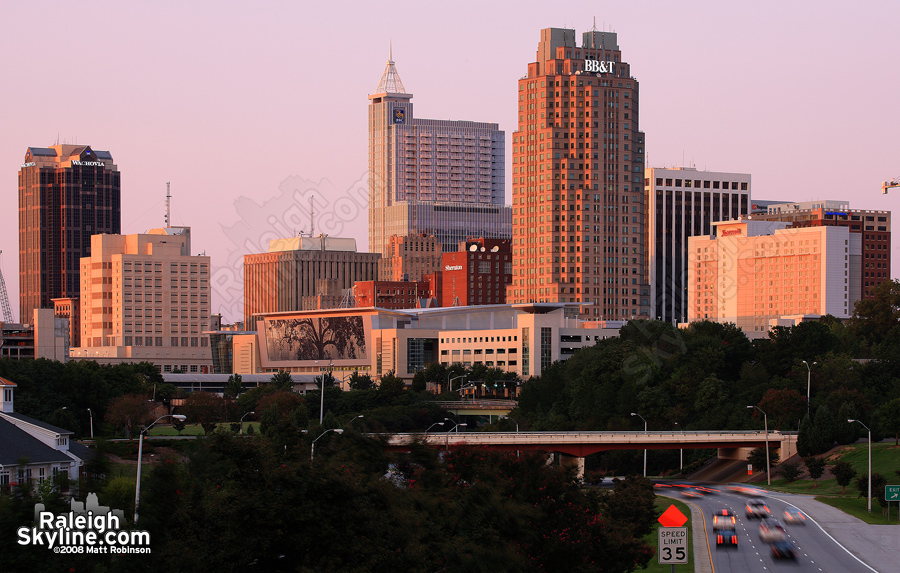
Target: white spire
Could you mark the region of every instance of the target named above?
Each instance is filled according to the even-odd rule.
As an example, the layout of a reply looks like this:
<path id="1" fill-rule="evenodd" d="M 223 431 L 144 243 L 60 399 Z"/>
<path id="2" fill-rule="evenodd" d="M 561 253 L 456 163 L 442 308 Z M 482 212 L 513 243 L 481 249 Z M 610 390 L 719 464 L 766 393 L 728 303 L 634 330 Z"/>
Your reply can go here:
<path id="1" fill-rule="evenodd" d="M 375 92 L 378 94 L 382 93 L 407 94 L 395 66 L 392 56 L 392 42 L 389 51 L 389 59 L 382 77 Z"/>

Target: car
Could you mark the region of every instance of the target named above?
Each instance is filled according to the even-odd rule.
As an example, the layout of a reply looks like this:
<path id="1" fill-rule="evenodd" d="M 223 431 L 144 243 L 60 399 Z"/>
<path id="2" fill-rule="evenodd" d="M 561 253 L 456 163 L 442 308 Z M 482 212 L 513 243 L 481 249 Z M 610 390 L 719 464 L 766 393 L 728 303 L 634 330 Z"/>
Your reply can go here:
<path id="1" fill-rule="evenodd" d="M 705 496 L 698 491 L 693 489 L 684 489 L 681 493 L 682 497 L 693 498 L 700 498 Z"/>
<path id="2" fill-rule="evenodd" d="M 771 550 L 774 558 L 783 559 L 796 559 L 796 552 L 793 545 L 788 540 L 781 540 L 771 544 Z"/>
<path id="3" fill-rule="evenodd" d="M 734 529 L 736 525 L 736 519 L 734 514 L 731 510 L 725 509 L 719 509 L 714 512 L 713 517 L 713 530 L 726 529 Z"/>
<path id="4" fill-rule="evenodd" d="M 737 547 L 737 536 L 736 532 L 732 527 L 727 529 L 722 529 L 717 532 L 717 546 L 728 545 L 735 547 Z"/>
<path id="5" fill-rule="evenodd" d="M 806 524 L 806 517 L 804 513 L 799 510 L 795 508 L 790 507 L 784 512 L 783 519 L 786 524 Z"/>
<path id="6" fill-rule="evenodd" d="M 769 516 L 769 510 L 765 501 L 759 498 L 751 498 L 746 505 L 746 517 L 750 519 L 755 518 L 765 518 Z"/>
<path id="7" fill-rule="evenodd" d="M 760 523 L 759 530 L 760 540 L 766 543 L 772 543 L 786 539 L 786 532 L 781 524 L 774 520 L 764 520 Z"/>

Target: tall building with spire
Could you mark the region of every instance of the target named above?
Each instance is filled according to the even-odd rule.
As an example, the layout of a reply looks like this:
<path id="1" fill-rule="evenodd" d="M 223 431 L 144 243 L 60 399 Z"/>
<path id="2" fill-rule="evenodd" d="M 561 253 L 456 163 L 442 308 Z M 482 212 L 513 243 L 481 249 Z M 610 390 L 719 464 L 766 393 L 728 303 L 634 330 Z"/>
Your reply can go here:
<path id="1" fill-rule="evenodd" d="M 406 92 L 391 56 L 374 95 L 370 95 L 369 116 L 369 250 L 386 256 L 391 236 L 406 236 L 412 234 L 434 235 L 445 252 L 455 250 L 459 243 L 473 236 L 508 240 L 511 235 L 511 210 L 505 204 L 505 136 L 496 123 L 423 119 L 413 116 L 412 94 Z"/>
<path id="2" fill-rule="evenodd" d="M 120 174 L 109 152 L 93 150 L 90 146 L 58 144 L 47 148 L 28 147 L 18 175 L 20 321 L 30 320 L 34 308 L 54 308 L 52 299 L 78 297 L 80 290 L 80 258 L 91 255 L 91 236 L 97 234 L 118 234 L 121 230 L 121 207 Z"/>
<path id="3" fill-rule="evenodd" d="M 575 44 L 575 30 L 550 28 L 542 30 L 535 61 L 529 64 L 527 74 L 518 81 L 518 128 L 513 135 L 512 197 L 513 221 L 513 277 L 507 293 L 507 303 L 549 302 L 591 303 L 581 307 L 581 318 L 613 319 L 650 318 L 650 292 L 645 271 L 644 134 L 639 128 L 639 86 L 619 48 L 615 32 L 585 31 L 581 47 Z"/>

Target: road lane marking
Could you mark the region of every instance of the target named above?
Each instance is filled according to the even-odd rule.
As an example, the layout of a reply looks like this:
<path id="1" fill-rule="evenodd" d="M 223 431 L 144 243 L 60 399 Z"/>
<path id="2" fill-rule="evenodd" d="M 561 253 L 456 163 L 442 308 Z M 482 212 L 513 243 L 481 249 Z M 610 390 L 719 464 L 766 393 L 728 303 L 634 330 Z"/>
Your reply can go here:
<path id="1" fill-rule="evenodd" d="M 820 530 L 849 555 L 855 559 L 869 570 L 875 573 L 879 572 L 867 564 L 851 552 L 833 537 L 815 520 L 805 512 L 804 512 L 807 516 Z M 783 499 L 771 495 L 769 496 L 793 507 L 799 511 L 803 511 L 798 507 Z"/>

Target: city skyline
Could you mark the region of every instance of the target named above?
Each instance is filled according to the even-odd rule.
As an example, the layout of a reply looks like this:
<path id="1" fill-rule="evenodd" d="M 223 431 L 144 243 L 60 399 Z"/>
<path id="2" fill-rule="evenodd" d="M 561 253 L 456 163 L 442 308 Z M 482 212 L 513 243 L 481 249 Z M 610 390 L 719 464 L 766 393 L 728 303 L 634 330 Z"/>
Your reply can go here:
<path id="1" fill-rule="evenodd" d="M 353 237 L 367 245 L 367 209 L 358 192 L 367 182 L 367 99 L 383 71 L 390 47 L 406 88 L 417 96 L 417 116 L 498 123 L 506 135 L 506 204 L 511 204 L 511 138 L 517 124 L 517 82 L 534 58 L 539 30 L 550 27 L 589 31 L 596 17 L 597 30 L 616 31 L 641 86 L 641 130 L 646 133 L 647 167 L 695 166 L 699 169 L 752 174 L 755 199 L 836 200 L 850 198 L 854 209 L 895 209 L 897 198 L 880 194 L 880 182 L 900 175 L 890 135 L 900 129 L 900 115 L 890 101 L 900 82 L 889 73 L 895 48 L 889 42 L 900 6 L 866 5 L 845 14 L 833 3 L 728 7 L 707 1 L 674 6 L 659 3 L 612 7 L 599 14 L 596 4 L 574 3 L 552 18 L 537 3 L 515 10 L 475 3 L 446 13 L 413 4 L 396 3 L 391 9 L 361 3 L 330 7 L 274 3 L 248 10 L 238 3 L 154 4 L 152 8 L 101 3 L 88 12 L 74 5 L 7 6 L 8 21 L 17 23 L 0 41 L 9 57 L 0 66 L 15 87 L 3 96 L 4 139 L 0 140 L 8 201 L 15 197 L 15 180 L 27 148 L 64 143 L 88 144 L 111 153 L 122 174 L 122 234 L 142 233 L 164 224 L 166 181 L 172 181 L 172 225 L 190 225 L 198 238 L 194 254 L 206 251 L 213 267 L 212 309 L 232 322 L 241 316 L 241 256 L 265 251 L 270 238 L 308 230 L 308 196 L 316 196 L 316 231 Z M 13 309 L 18 309 L 17 215 L 13 208 L 0 211 L 0 262 Z M 860 114 L 850 113 L 850 103 L 865 102 Z"/>

